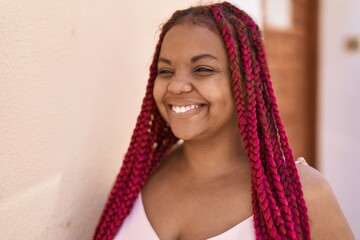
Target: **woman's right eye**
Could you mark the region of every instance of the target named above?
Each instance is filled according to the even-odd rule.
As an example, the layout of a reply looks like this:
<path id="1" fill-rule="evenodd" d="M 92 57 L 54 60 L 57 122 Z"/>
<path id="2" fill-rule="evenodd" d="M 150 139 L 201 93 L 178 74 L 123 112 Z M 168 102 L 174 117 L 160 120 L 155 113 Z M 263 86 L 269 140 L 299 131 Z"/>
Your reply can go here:
<path id="1" fill-rule="evenodd" d="M 158 75 L 169 76 L 173 74 L 173 71 L 169 69 L 159 69 L 158 71 Z"/>

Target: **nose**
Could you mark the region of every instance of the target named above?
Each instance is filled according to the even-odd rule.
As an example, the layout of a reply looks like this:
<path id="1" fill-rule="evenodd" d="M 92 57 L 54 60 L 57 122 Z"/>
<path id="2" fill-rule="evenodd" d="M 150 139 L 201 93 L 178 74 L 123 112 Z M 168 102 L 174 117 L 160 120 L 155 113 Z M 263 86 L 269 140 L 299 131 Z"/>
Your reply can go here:
<path id="1" fill-rule="evenodd" d="M 191 92 L 193 88 L 191 81 L 191 77 L 187 76 L 184 74 L 178 74 L 174 76 L 173 77 L 168 85 L 168 91 L 174 94 L 178 94 L 187 93 Z"/>

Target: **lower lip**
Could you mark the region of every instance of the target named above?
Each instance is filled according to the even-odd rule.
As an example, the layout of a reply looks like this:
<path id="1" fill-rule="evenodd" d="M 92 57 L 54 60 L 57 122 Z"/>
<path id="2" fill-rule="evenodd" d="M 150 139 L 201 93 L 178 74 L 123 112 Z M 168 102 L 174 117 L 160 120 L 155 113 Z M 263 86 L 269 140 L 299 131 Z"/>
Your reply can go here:
<path id="1" fill-rule="evenodd" d="M 172 110 L 171 106 L 169 106 L 170 114 L 172 117 L 179 118 L 187 118 L 197 114 L 203 110 L 204 110 L 207 105 L 201 105 L 197 108 L 195 108 L 190 110 L 186 112 L 177 113 Z"/>

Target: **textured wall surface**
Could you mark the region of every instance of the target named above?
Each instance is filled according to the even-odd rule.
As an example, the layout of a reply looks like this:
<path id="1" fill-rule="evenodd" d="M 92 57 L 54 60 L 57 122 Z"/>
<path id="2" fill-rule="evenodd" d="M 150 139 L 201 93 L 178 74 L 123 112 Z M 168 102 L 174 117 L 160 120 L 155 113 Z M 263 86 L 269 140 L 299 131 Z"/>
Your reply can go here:
<path id="1" fill-rule="evenodd" d="M 128 62 L 124 57 L 127 53 L 122 39 L 126 20 L 123 15 L 119 14 L 120 4 L 114 2 L 105 4 L 81 1 L 9 1 L 1 3 L 1 42 L 0 46 L 1 80 L 1 165 L 0 234 L 3 239 L 90 239 L 94 227 L 114 175 L 118 169 L 126 143 L 122 136 L 129 136 L 131 130 L 120 127 L 126 124 L 130 125 L 135 116 L 135 109 L 140 103 L 135 97 L 141 93 L 130 94 L 131 90 L 124 87 L 124 76 Z M 121 111 L 124 98 L 134 98 L 133 108 Z M 144 65 L 138 68 L 145 69 Z"/>
<path id="2" fill-rule="evenodd" d="M 166 20 L 175 9 L 183 8 L 200 1 L 167 1 L 163 0 L 149 1 L 104 1 L 86 0 L 62 1 L 52 0 L 46 1 L 34 0 L 30 1 L 4 0 L 0 2 L 0 133 L 0 239 L 65 239 L 70 240 L 90 239 L 111 186 L 120 167 L 124 153 L 127 148 L 144 93 L 148 75 L 148 70 L 157 37 L 156 31 L 161 23 Z M 253 14 L 259 6 L 247 3 Z"/>
<path id="3" fill-rule="evenodd" d="M 360 96 L 359 92 L 360 86 L 360 50 L 354 51 L 348 51 L 345 46 L 348 38 L 357 36 L 360 40 L 360 1 L 356 0 L 347 0 L 343 1 L 331 0 L 322 0 L 320 6 L 320 73 L 319 96 L 319 150 L 320 168 L 323 172 L 331 184 L 354 232 L 357 239 L 360 239 L 360 198 L 359 175 L 360 163 L 359 159 L 360 153 L 360 109 L 359 105 L 360 101 Z"/>

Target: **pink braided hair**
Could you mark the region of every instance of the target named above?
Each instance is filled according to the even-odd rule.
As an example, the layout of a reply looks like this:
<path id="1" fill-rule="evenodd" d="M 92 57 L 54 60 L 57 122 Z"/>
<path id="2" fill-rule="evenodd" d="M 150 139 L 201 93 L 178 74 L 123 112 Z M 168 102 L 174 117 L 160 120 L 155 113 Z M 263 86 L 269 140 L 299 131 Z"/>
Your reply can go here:
<path id="1" fill-rule="evenodd" d="M 252 191 L 255 233 L 257 239 L 302 239 L 310 239 L 310 229 L 308 216 L 301 185 L 294 160 L 280 116 L 271 82 L 260 32 L 257 25 L 246 13 L 227 2 L 223 3 L 197 7 L 175 12 L 168 22 L 163 26 L 150 69 L 150 75 L 146 92 L 138 119 L 123 164 L 115 182 L 95 232 L 94 239 L 112 239 L 131 210 L 138 195 L 151 173 L 155 171 L 160 161 L 178 140 L 159 113 L 152 95 L 155 79 L 157 75 L 157 63 L 162 42 L 165 35 L 173 26 L 184 21 L 191 21 L 209 28 L 223 38 L 229 59 L 235 103 L 237 107 L 239 128 L 250 163 L 252 171 Z"/>
<path id="2" fill-rule="evenodd" d="M 239 18 L 247 25 L 254 48 L 253 48 L 256 54 L 256 58 L 261 65 L 261 77 L 264 81 L 266 86 L 264 96 L 265 102 L 269 103 L 273 115 L 268 118 L 272 124 L 270 125 L 273 129 L 277 125 L 278 130 L 272 129 L 272 138 L 274 144 L 278 145 L 279 143 L 278 137 L 280 137 L 281 147 L 275 147 L 274 152 L 277 156 L 277 163 L 281 172 L 285 170 L 286 174 L 281 174 L 281 181 L 285 188 L 289 190 L 287 195 L 288 199 L 291 204 L 289 206 L 294 214 L 301 217 L 294 217 L 294 220 L 297 224 L 297 233 L 299 234 L 300 230 L 298 227 L 301 219 L 302 230 L 305 238 L 310 239 L 310 233 L 309 220 L 307 214 L 307 210 L 303 196 L 302 188 L 294 161 L 294 160 L 280 116 L 271 82 L 263 45 L 258 27 L 250 17 L 246 13 L 227 2 L 223 3 Z M 281 154 L 277 151 L 280 149 L 284 152 L 284 154 Z M 288 160 L 284 162 L 284 155 L 285 154 L 285 159 Z M 294 184 L 287 184 L 292 181 Z M 276 125 L 274 123 L 275 120 Z"/>

